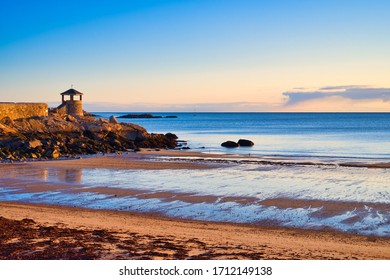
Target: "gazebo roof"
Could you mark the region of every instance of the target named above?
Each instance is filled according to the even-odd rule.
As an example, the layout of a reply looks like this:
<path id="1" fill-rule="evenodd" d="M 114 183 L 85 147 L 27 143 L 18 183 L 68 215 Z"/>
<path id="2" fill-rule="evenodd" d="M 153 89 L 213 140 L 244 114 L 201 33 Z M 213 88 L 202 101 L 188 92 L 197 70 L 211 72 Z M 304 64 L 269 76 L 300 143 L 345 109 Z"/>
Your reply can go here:
<path id="1" fill-rule="evenodd" d="M 70 89 L 69 89 L 66 91 L 61 93 L 60 95 L 82 95 L 84 94 L 72 88 Z"/>

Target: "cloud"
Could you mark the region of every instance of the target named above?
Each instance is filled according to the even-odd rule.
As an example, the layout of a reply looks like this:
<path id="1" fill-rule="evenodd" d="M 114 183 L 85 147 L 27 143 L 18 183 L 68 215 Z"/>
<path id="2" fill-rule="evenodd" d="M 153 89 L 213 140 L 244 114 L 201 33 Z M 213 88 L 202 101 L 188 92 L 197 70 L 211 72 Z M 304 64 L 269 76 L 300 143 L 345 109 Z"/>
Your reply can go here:
<path id="1" fill-rule="evenodd" d="M 324 91 L 342 90 L 346 90 L 356 88 L 369 88 L 369 86 L 363 85 L 346 85 L 342 86 L 328 86 L 320 88 L 319 89 L 319 90 Z"/>
<path id="2" fill-rule="evenodd" d="M 350 100 L 381 100 L 384 102 L 390 102 L 390 88 L 375 88 L 367 86 L 357 86 L 349 85 L 347 86 L 331 86 L 323 87 L 313 91 L 309 91 L 301 90 L 284 92 L 283 95 L 288 98 L 284 106 L 290 106 L 305 102 L 307 101 L 323 99 L 331 97 L 339 97 Z"/>

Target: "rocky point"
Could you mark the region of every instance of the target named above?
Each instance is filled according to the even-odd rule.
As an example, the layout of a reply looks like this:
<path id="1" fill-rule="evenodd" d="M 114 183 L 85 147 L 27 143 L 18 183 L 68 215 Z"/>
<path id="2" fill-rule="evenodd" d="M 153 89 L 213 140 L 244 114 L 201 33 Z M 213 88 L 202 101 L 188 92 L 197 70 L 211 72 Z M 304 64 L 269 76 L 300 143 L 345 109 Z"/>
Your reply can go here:
<path id="1" fill-rule="evenodd" d="M 34 117 L 30 118 L 13 120 L 6 118 L 0 120 L 0 159 L 3 161 L 19 161 L 29 159 L 55 159 L 61 157 L 74 157 L 79 155 L 103 153 L 112 153 L 132 150 L 136 150 L 140 148 L 164 148 L 171 149 L 177 146 L 177 136 L 171 133 L 165 135 L 148 133 L 143 127 L 134 124 L 124 123 L 120 123 L 115 119 L 111 117 L 110 121 L 103 119 L 98 120 L 92 117 L 75 117 L 68 115 L 63 116 L 57 115 L 53 115 L 46 117 Z"/>

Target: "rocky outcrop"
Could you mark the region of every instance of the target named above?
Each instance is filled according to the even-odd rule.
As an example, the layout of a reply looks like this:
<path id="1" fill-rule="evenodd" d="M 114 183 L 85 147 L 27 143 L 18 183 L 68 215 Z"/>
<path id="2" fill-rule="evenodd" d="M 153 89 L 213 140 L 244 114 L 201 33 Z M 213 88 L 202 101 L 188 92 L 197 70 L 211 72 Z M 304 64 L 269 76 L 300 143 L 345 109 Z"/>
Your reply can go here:
<path id="1" fill-rule="evenodd" d="M 72 157 L 85 154 L 108 153 L 120 152 L 132 149 L 145 148 L 175 148 L 177 144 L 176 141 L 177 137 L 173 134 L 150 134 L 143 127 L 133 124 L 115 122 L 113 119 L 109 121 L 102 119 L 97 120 L 91 117 L 80 117 L 52 115 L 47 117 L 38 117 L 13 120 L 6 118 L 0 121 L 0 160 L 21 160 L 30 159 L 68 157 Z"/>

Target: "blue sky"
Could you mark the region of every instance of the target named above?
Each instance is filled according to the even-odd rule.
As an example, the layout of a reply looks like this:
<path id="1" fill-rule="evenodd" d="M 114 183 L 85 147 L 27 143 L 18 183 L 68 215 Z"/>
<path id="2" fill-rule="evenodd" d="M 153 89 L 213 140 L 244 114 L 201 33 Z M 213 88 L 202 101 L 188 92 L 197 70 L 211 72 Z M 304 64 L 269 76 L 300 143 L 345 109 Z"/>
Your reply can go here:
<path id="1" fill-rule="evenodd" d="M 190 110 L 194 106 L 220 111 L 283 111 L 330 110 L 381 111 L 390 109 L 388 98 L 379 98 L 381 89 L 388 93 L 390 70 L 390 1 L 231 1 L 227 0 L 157 1 L 39 1 L 2 1 L 0 11 L 0 101 L 39 101 L 55 103 L 60 101 L 59 93 L 72 86 L 85 93 L 85 104 L 90 109 L 109 110 L 113 107 L 123 111 L 127 108 L 142 111 Z M 319 95 L 319 98 L 304 98 L 324 87 L 341 87 L 354 84 L 357 90 L 369 88 L 365 99 L 355 99 L 346 94 Z M 287 100 L 294 95 L 294 102 Z"/>

